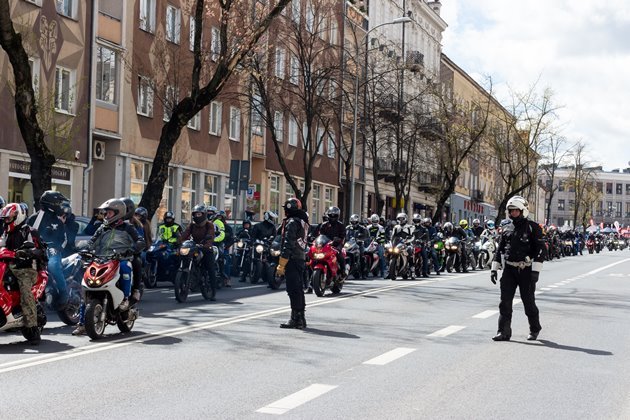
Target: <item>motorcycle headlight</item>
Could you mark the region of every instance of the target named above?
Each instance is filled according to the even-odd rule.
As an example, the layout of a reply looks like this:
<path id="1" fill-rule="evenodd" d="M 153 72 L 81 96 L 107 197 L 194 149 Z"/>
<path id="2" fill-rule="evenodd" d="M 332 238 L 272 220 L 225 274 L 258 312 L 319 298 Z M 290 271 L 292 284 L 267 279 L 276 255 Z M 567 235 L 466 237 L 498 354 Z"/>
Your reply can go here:
<path id="1" fill-rule="evenodd" d="M 182 247 L 179 252 L 181 256 L 187 256 L 190 252 L 190 248 L 186 248 Z"/>
<path id="2" fill-rule="evenodd" d="M 456 251 L 458 248 L 458 246 L 453 246 L 455 245 L 451 246 L 451 250 L 452 250 Z"/>
<path id="3" fill-rule="evenodd" d="M 400 249 L 399 248 L 395 248 L 394 247 L 393 252 L 396 254 L 400 253 Z"/>
<path id="4" fill-rule="evenodd" d="M 314 259 L 318 260 L 320 259 L 324 259 L 325 255 L 324 253 L 316 253 L 313 255 Z"/>
<path id="5" fill-rule="evenodd" d="M 272 250 L 271 253 L 271 255 L 275 257 L 280 256 L 281 252 L 280 250 Z"/>
<path id="6" fill-rule="evenodd" d="M 244 246 L 244 242 L 239 240 L 237 243 L 237 247 L 239 248 L 243 248 Z"/>
<path id="7" fill-rule="evenodd" d="M 394 248 L 391 248 L 391 247 L 387 249 L 388 253 L 390 253 L 394 252 Z"/>
<path id="8" fill-rule="evenodd" d="M 261 253 L 263 252 L 264 248 L 262 245 L 258 245 L 255 247 L 255 251 L 260 254 Z"/>
<path id="9" fill-rule="evenodd" d="M 348 249 L 351 247 L 350 243 L 345 243 L 343 247 L 343 248 L 347 250 Z"/>
<path id="10" fill-rule="evenodd" d="M 438 244 L 434 244 L 433 248 L 434 246 L 434 249 L 439 249 L 439 245 Z"/>

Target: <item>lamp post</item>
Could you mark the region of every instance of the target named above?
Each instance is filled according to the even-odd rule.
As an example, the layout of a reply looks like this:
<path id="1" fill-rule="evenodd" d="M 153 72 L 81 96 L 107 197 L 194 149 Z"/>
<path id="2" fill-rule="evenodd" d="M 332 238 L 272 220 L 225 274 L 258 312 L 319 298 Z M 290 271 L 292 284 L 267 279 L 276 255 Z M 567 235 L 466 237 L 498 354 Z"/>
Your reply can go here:
<path id="1" fill-rule="evenodd" d="M 349 214 L 354 214 L 355 188 L 355 176 L 356 154 L 356 145 L 358 110 L 359 82 L 359 76 L 358 65 L 355 75 L 354 98 L 353 128 L 352 143 L 351 148 L 352 152 L 351 179 L 350 188 L 350 197 Z M 404 16 L 396 18 L 389 22 L 382 23 L 367 31 L 363 36 L 360 42 L 356 42 L 355 55 L 358 59 L 359 51 L 359 45 L 365 41 L 366 43 L 365 51 L 366 57 L 366 67 L 365 71 L 367 72 L 367 58 L 368 50 L 367 43 L 368 35 L 373 31 L 383 26 L 408 23 L 412 21 L 412 19 L 408 17 Z"/>

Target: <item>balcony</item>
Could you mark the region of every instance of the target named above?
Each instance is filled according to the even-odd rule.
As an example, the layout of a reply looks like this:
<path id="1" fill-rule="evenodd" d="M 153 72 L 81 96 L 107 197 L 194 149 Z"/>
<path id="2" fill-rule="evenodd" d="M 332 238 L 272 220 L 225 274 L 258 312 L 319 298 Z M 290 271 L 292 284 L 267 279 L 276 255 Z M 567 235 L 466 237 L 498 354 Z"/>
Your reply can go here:
<path id="1" fill-rule="evenodd" d="M 263 157 L 263 159 L 266 155 L 266 146 L 264 137 L 257 135 L 253 135 L 252 138 L 252 155 L 254 158 L 259 157 Z"/>
<path id="2" fill-rule="evenodd" d="M 476 189 L 475 189 L 471 191 L 471 199 L 476 202 L 483 202 L 484 200 L 484 195 L 483 191 Z"/>
<path id="3" fill-rule="evenodd" d="M 441 189 L 442 185 L 441 181 L 437 175 L 426 172 L 419 172 L 417 175 L 418 190 L 422 192 L 433 193 L 437 192 Z"/>
<path id="4" fill-rule="evenodd" d="M 397 173 L 404 172 L 406 167 L 406 161 L 403 160 L 397 163 L 394 159 L 385 157 L 383 158 L 377 158 L 377 173 L 379 179 L 385 179 L 385 181 L 391 181 Z"/>

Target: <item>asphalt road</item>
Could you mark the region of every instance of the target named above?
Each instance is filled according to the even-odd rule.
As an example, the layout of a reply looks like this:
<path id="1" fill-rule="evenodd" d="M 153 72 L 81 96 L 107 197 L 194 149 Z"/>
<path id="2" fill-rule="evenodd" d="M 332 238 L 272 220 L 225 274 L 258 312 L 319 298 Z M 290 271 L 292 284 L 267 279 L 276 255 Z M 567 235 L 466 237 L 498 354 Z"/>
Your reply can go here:
<path id="1" fill-rule="evenodd" d="M 132 333 L 122 336 L 114 325 L 107 328 L 108 338 L 97 342 L 69 335 L 72 329 L 53 319 L 48 324 L 40 347 L 28 346 L 18 334 L 0 335 L 0 375 L 4 385 L 0 418 L 60 418 L 243 419 L 286 418 L 309 419 L 506 419 L 630 419 L 630 252 L 620 251 L 570 258 L 545 264 L 538 286 L 537 298 L 543 329 L 537 342 L 526 341 L 528 322 L 516 295 L 512 342 L 492 342 L 497 322 L 499 290 L 489 282 L 489 271 L 438 276 L 423 281 L 351 280 L 338 297 L 307 295 L 307 329 L 303 331 L 277 328 L 290 314 L 285 291 L 270 292 L 264 287 L 235 283 L 236 288 L 220 290 L 217 302 L 209 303 L 195 295 L 185 304 L 176 303 L 171 288 L 163 287 L 145 293 L 141 314 Z"/>

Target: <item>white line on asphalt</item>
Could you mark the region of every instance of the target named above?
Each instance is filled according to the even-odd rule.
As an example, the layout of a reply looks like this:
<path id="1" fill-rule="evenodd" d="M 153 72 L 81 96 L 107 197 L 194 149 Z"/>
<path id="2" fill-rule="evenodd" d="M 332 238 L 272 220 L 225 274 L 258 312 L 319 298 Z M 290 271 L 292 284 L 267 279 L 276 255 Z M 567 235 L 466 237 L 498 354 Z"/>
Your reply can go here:
<path id="1" fill-rule="evenodd" d="M 544 293 L 541 291 L 537 291 L 533 294 L 538 295 Z"/>
<path id="2" fill-rule="evenodd" d="M 262 413 L 280 415 L 285 413 L 318 397 L 338 387 L 336 385 L 314 384 L 313 385 L 270 404 L 257 410 L 257 412 Z"/>
<path id="3" fill-rule="evenodd" d="M 235 287 L 234 290 L 243 290 L 257 288 L 262 288 L 267 286 L 262 284 L 260 285 L 256 285 L 240 287 Z"/>
<path id="4" fill-rule="evenodd" d="M 548 291 L 552 289 L 549 287 L 545 287 L 540 289 L 543 291 Z"/>
<path id="5" fill-rule="evenodd" d="M 547 287 L 551 288 L 556 288 L 559 286 L 555 285 L 551 285 Z"/>
<path id="6" fill-rule="evenodd" d="M 514 299 L 513 301 L 513 305 L 516 305 L 522 303 L 522 300 L 520 299 Z"/>
<path id="7" fill-rule="evenodd" d="M 408 348 L 400 347 L 402 348 L 397 348 L 367 361 L 363 362 L 363 364 L 374 365 L 381 365 L 379 366 L 385 365 L 406 355 L 416 350 L 416 349 L 412 348 Z"/>
<path id="8" fill-rule="evenodd" d="M 495 315 L 499 313 L 499 311 L 497 310 L 487 310 L 472 316 L 472 318 L 485 319 Z"/>
<path id="9" fill-rule="evenodd" d="M 463 326 L 451 325 L 453 326 L 450 326 L 434 332 L 428 335 L 428 337 L 445 337 L 452 334 L 457 332 L 467 327 Z"/>

